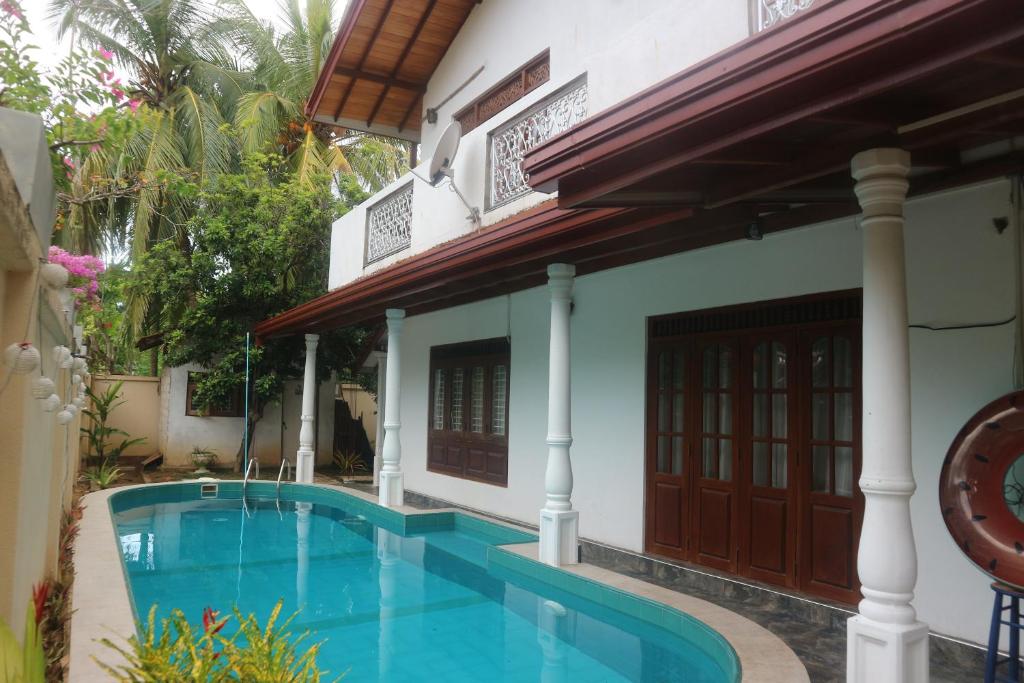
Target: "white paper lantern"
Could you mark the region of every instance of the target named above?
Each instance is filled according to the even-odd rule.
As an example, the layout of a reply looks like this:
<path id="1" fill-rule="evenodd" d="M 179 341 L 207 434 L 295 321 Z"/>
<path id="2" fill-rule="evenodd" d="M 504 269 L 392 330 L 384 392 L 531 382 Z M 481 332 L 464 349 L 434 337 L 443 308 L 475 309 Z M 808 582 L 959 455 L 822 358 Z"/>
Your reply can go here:
<path id="1" fill-rule="evenodd" d="M 52 350 L 52 356 L 54 363 L 59 363 L 63 358 L 63 351 L 65 347 L 61 345 L 55 345 Z"/>
<path id="2" fill-rule="evenodd" d="M 65 369 L 71 369 L 73 364 L 73 358 L 71 354 L 70 349 L 64 348 L 65 353 L 61 355 L 62 357 L 58 364 L 60 368 Z"/>
<path id="3" fill-rule="evenodd" d="M 39 351 L 29 342 L 22 342 L 9 345 L 4 352 L 4 361 L 14 374 L 25 374 L 34 370 L 39 366 L 40 358 Z"/>
<path id="4" fill-rule="evenodd" d="M 43 409 L 47 412 L 55 412 L 61 405 L 61 398 L 55 393 L 53 393 L 43 401 Z"/>
<path id="5" fill-rule="evenodd" d="M 82 385 L 83 381 L 83 379 L 81 375 L 76 373 L 72 375 L 72 381 L 73 385 Z"/>
<path id="6" fill-rule="evenodd" d="M 47 399 L 54 391 L 54 382 L 47 377 L 38 377 L 32 380 L 32 395 L 38 399 Z"/>
<path id="7" fill-rule="evenodd" d="M 48 287 L 55 289 L 66 287 L 69 277 L 68 270 L 59 264 L 47 263 L 41 266 L 40 273 L 41 277 Z"/>
<path id="8" fill-rule="evenodd" d="M 85 370 L 86 366 L 86 360 L 81 357 L 74 357 L 72 367 L 76 372 L 81 372 Z"/>
<path id="9" fill-rule="evenodd" d="M 78 408 L 73 403 L 69 403 L 64 406 L 64 410 L 71 412 L 73 416 L 78 414 Z"/>
<path id="10" fill-rule="evenodd" d="M 72 404 L 79 410 L 83 408 L 85 402 L 83 397 L 79 396 L 73 399 Z"/>
<path id="11" fill-rule="evenodd" d="M 57 420 L 59 424 L 66 425 L 74 419 L 74 415 L 66 409 L 57 413 Z"/>

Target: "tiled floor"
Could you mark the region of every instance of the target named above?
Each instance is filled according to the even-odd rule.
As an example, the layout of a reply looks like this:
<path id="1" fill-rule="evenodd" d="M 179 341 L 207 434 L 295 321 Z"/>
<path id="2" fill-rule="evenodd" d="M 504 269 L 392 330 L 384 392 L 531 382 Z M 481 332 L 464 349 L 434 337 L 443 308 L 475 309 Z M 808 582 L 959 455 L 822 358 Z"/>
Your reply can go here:
<path id="1" fill-rule="evenodd" d="M 845 682 L 846 648 L 846 619 L 853 613 L 838 605 L 827 605 L 715 574 L 703 568 L 690 567 L 682 563 L 672 563 L 595 544 L 584 542 L 582 546 L 582 561 L 702 599 L 738 613 L 767 628 L 785 641 L 801 659 L 814 683 Z M 931 641 L 931 680 L 935 683 L 962 683 L 983 680 L 984 651 L 933 637 Z M 407 506 L 423 508 L 454 507 L 451 503 L 408 492 L 405 501 Z M 375 493 L 375 488 L 366 484 L 350 484 L 354 488 Z M 340 483 L 326 474 L 323 483 Z"/>

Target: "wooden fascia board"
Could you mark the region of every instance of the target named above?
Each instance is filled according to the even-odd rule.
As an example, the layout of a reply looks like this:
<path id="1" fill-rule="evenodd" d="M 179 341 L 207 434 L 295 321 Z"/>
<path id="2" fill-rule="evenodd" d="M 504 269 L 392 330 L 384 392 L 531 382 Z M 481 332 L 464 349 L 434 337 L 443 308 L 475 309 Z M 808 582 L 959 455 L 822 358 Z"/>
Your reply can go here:
<path id="1" fill-rule="evenodd" d="M 350 0 L 327 58 L 306 104 L 305 113 L 307 117 L 314 118 L 324 95 L 330 84 L 331 77 L 340 60 L 341 54 L 350 37 L 360 15 L 369 0 Z"/>

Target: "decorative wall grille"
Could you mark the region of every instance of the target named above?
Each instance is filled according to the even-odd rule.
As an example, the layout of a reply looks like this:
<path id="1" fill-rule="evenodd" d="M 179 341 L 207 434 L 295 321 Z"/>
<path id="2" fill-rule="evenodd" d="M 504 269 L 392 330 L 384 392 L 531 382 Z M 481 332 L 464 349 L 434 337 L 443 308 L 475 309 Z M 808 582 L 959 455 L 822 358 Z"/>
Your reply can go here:
<path id="1" fill-rule="evenodd" d="M 812 4 L 814 0 L 754 0 L 756 8 L 756 31 L 760 32 L 771 28 L 784 20 L 791 18 L 799 12 L 808 9 Z"/>
<path id="2" fill-rule="evenodd" d="M 411 232 L 413 184 L 410 183 L 367 209 L 367 226 L 365 260 L 367 265 L 409 247 L 411 240 Z"/>
<path id="3" fill-rule="evenodd" d="M 547 50 L 539 55 L 452 116 L 459 122 L 464 135 L 548 81 L 550 77 L 549 55 Z"/>
<path id="4" fill-rule="evenodd" d="M 488 150 L 488 180 L 487 209 L 493 208 L 531 191 L 521 167 L 525 153 L 549 139 L 567 130 L 585 119 L 587 115 L 587 84 L 585 76 L 574 81 L 514 119 L 489 133 Z"/>

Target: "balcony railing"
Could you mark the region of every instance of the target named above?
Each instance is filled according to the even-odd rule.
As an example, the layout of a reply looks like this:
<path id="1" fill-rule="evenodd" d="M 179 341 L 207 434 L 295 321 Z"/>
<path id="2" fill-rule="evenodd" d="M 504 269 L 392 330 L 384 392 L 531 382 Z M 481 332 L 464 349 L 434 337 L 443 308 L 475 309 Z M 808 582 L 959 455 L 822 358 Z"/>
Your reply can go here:
<path id="1" fill-rule="evenodd" d="M 413 199 L 413 185 L 411 182 L 366 210 L 367 221 L 365 257 L 365 264 L 368 265 L 409 247 L 411 242 L 412 203 Z"/>
<path id="2" fill-rule="evenodd" d="M 753 0 L 755 17 L 754 29 L 758 32 L 766 30 L 810 7 L 815 0 Z"/>
<path id="3" fill-rule="evenodd" d="M 488 172 L 487 209 L 491 209 L 530 192 L 526 177 L 522 170 L 521 165 L 526 152 L 584 120 L 587 115 L 587 84 L 585 75 L 575 80 L 515 118 L 489 133 L 487 166 Z"/>

